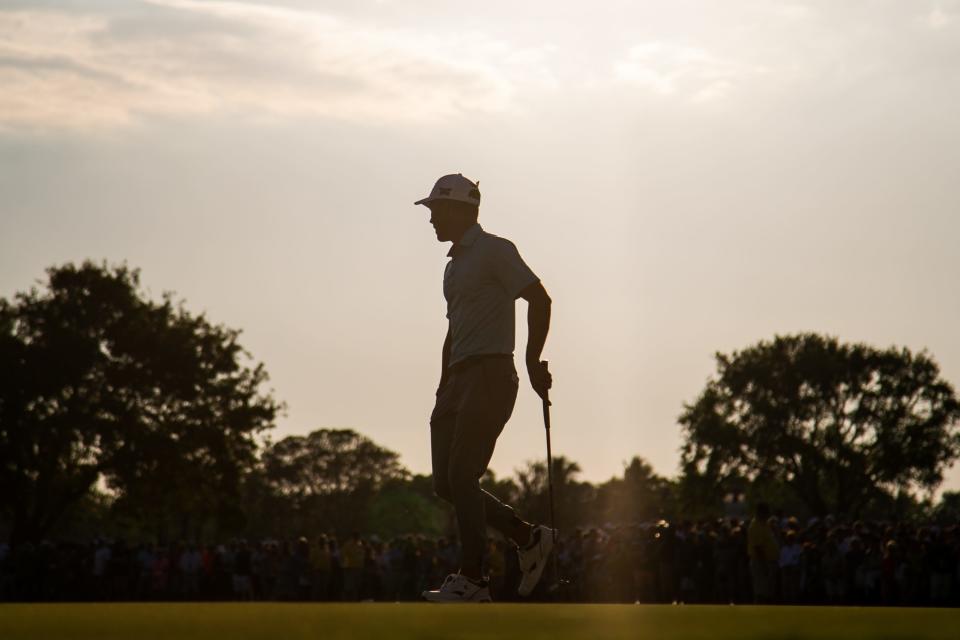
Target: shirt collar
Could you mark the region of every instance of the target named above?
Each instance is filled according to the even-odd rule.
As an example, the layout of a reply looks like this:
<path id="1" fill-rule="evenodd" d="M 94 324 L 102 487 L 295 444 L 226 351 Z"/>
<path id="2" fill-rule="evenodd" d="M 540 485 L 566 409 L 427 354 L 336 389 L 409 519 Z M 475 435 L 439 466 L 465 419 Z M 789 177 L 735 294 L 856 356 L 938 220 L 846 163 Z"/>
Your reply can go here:
<path id="1" fill-rule="evenodd" d="M 453 244 L 447 254 L 448 257 L 454 257 L 462 247 L 469 247 L 482 235 L 483 229 L 479 223 L 475 223 L 467 229 L 459 241 Z"/>

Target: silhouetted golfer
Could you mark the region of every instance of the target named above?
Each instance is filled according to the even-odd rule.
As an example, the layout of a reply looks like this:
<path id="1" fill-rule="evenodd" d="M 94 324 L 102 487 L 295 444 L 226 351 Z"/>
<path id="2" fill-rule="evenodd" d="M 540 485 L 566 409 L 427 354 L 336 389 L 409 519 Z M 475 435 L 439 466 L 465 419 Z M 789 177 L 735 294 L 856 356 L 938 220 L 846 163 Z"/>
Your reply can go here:
<path id="1" fill-rule="evenodd" d="M 489 589 L 482 568 L 488 523 L 517 544 L 522 577 L 519 593 L 526 596 L 536 587 L 554 543 L 551 529 L 521 520 L 510 507 L 481 489 L 479 482 L 491 458 L 498 437 L 513 411 L 519 383 L 513 360 L 515 336 L 515 299 L 522 297 L 529 302 L 526 364 L 532 387 L 543 399 L 551 385 L 551 377 L 540 358 L 549 327 L 551 299 L 535 274 L 526 266 L 513 243 L 484 231 L 478 223 L 480 193 L 477 185 L 458 173 L 439 178 L 429 196 L 414 203 L 426 205 L 439 242 L 452 241 L 443 281 L 449 324 L 442 352 L 442 368 L 436 403 L 430 419 L 433 475 L 437 495 L 454 504 L 462 546 L 460 573 L 448 576 L 438 590 L 422 592 L 424 599 L 435 602 L 490 601 Z"/>

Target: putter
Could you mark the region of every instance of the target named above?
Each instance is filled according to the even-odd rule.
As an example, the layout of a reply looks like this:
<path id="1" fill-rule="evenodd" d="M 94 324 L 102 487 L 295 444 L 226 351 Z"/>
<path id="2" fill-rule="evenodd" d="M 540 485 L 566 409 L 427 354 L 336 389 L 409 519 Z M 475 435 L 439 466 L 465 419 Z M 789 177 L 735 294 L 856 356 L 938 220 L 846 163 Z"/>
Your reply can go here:
<path id="1" fill-rule="evenodd" d="M 550 409 L 549 390 L 542 399 L 544 421 L 546 437 L 548 486 L 550 517 L 550 526 L 552 534 L 554 550 L 552 554 L 552 562 L 555 583 L 549 587 L 548 592 L 553 593 L 565 585 L 566 581 L 561 579 L 558 568 L 557 532 L 555 518 L 554 498 L 552 476 L 552 459 Z M 542 361 L 543 369 L 548 370 L 548 361 Z"/>

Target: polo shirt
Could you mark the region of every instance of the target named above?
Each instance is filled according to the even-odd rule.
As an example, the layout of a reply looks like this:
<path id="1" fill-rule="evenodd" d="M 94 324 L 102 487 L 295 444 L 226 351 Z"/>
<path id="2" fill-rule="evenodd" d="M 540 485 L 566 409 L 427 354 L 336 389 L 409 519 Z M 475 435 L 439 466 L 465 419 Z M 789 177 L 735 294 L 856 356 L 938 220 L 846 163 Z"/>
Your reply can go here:
<path id="1" fill-rule="evenodd" d="M 479 224 L 473 224 L 447 254 L 451 259 L 446 265 L 443 281 L 443 292 L 446 300 L 451 340 L 449 366 L 471 356 L 487 354 L 513 354 L 515 341 L 515 301 L 521 291 L 540 280 L 524 262 L 514 244 L 508 240 L 485 232 Z"/>

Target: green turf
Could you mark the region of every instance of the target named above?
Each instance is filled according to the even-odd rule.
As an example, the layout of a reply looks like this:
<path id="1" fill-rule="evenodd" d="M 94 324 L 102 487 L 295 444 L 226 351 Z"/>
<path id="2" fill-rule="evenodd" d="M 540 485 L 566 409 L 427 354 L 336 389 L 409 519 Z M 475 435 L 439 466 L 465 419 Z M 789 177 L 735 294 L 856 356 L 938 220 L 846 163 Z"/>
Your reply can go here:
<path id="1" fill-rule="evenodd" d="M 99 640 L 164 638 L 218 640 L 264 639 L 277 640 L 361 638 L 412 639 L 483 638 L 541 640 L 621 638 L 642 639 L 762 639 L 841 638 L 848 640 L 864 638 L 925 640 L 960 638 L 960 610 L 932 609 L 631 605 L 512 605 L 344 604 L 212 604 L 112 604 L 0 605 L 0 640 L 94 639 Z"/>

